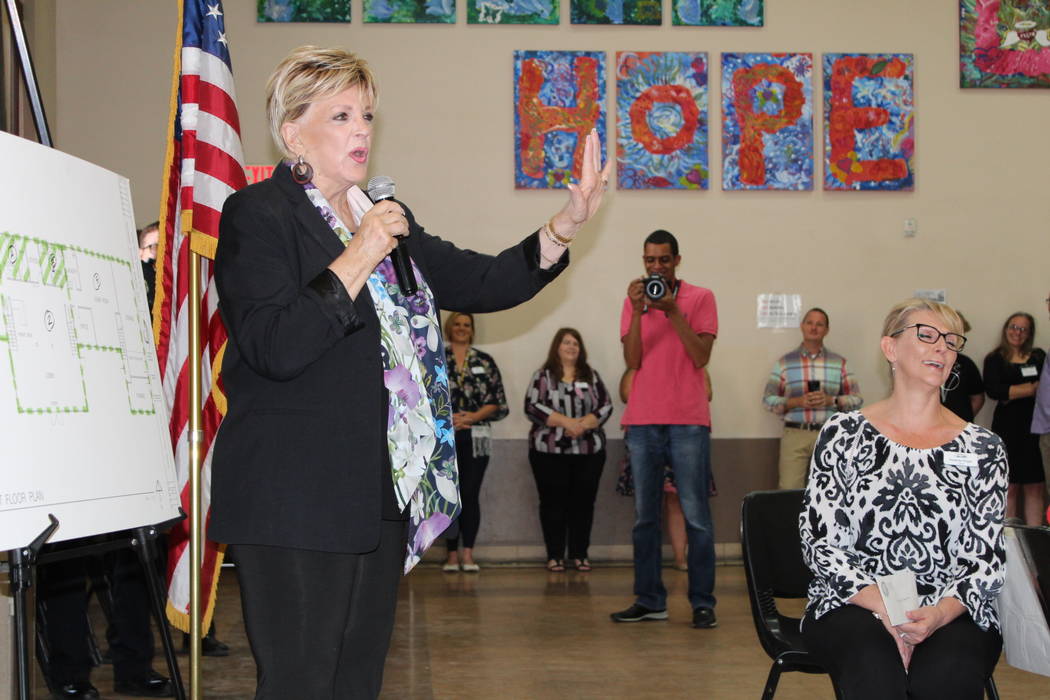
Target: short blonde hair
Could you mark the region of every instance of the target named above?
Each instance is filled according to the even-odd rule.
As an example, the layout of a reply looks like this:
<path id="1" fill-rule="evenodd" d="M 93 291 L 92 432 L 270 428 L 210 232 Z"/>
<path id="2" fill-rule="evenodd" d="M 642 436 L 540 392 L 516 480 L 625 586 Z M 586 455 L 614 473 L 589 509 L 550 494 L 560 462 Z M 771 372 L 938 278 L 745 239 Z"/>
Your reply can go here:
<path id="1" fill-rule="evenodd" d="M 948 305 L 928 299 L 918 298 L 910 298 L 895 305 L 886 316 L 883 327 L 883 336 L 891 336 L 909 325 L 909 319 L 912 314 L 919 311 L 927 311 L 935 314 L 949 331 L 960 335 L 964 333 L 964 324 L 958 312 Z"/>
<path id="2" fill-rule="evenodd" d="M 446 319 L 444 327 L 444 336 L 447 342 L 452 342 L 451 332 L 453 325 L 457 318 L 461 317 L 465 317 L 469 319 L 471 324 L 471 334 L 467 344 L 473 344 L 475 336 L 476 329 L 474 321 L 474 314 L 467 312 L 451 312 Z"/>
<path id="3" fill-rule="evenodd" d="M 297 154 L 292 152 L 284 140 L 281 129 L 284 124 L 299 119 L 313 101 L 334 95 L 354 86 L 360 86 L 374 103 L 377 97 L 377 85 L 368 63 L 354 54 L 338 48 L 324 48 L 307 45 L 296 48 L 280 62 L 268 80 L 266 90 L 266 106 L 271 134 L 275 144 L 285 157 L 295 158 Z"/>

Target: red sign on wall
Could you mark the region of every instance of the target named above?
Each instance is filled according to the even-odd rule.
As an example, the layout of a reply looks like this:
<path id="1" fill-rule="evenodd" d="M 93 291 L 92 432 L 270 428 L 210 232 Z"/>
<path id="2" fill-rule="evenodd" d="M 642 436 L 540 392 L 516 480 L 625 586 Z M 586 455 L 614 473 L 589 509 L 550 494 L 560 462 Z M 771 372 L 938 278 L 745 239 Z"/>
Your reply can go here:
<path id="1" fill-rule="evenodd" d="M 273 165 L 246 165 L 244 169 L 248 184 L 253 184 L 269 178 L 271 176 L 275 166 Z"/>

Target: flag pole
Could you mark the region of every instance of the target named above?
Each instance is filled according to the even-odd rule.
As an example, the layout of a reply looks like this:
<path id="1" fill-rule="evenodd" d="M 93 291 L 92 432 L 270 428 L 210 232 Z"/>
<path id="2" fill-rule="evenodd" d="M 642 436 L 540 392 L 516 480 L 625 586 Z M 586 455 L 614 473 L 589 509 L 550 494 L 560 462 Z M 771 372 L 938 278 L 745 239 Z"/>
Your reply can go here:
<path id="1" fill-rule="evenodd" d="M 201 297 L 201 265 L 200 256 L 191 250 L 189 256 L 189 285 L 187 297 L 190 348 L 188 360 L 189 386 L 188 436 L 189 440 L 190 528 L 190 696 L 192 700 L 201 699 L 201 568 L 202 564 L 201 529 L 201 484 L 200 471 L 203 434 L 201 427 L 202 395 L 201 378 L 201 330 L 200 319 Z"/>

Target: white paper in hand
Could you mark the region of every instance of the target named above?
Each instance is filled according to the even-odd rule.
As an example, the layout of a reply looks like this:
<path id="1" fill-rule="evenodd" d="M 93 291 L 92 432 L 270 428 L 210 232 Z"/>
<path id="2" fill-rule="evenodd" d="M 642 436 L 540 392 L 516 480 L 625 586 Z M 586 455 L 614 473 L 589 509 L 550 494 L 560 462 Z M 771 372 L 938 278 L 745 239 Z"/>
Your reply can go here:
<path id="1" fill-rule="evenodd" d="M 890 623 L 894 626 L 910 622 L 905 612 L 919 608 L 919 602 L 914 574 L 910 569 L 886 576 L 877 577 L 876 581 L 884 602 Z"/>

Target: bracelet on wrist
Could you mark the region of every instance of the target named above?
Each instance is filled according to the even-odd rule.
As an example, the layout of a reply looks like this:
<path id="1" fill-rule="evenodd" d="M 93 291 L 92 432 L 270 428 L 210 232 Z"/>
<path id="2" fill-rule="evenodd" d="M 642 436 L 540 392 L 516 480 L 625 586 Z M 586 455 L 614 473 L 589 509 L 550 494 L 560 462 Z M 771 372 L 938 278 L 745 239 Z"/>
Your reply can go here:
<path id="1" fill-rule="evenodd" d="M 567 237 L 559 235 L 555 230 L 553 223 L 553 216 L 546 224 L 546 231 L 551 240 L 565 247 L 568 247 L 574 239 L 573 237 Z"/>
<path id="2" fill-rule="evenodd" d="M 567 244 L 561 242 L 555 238 L 553 233 L 550 231 L 549 227 L 545 224 L 543 228 L 543 232 L 547 239 L 554 245 L 560 248 L 566 249 L 568 247 Z"/>

